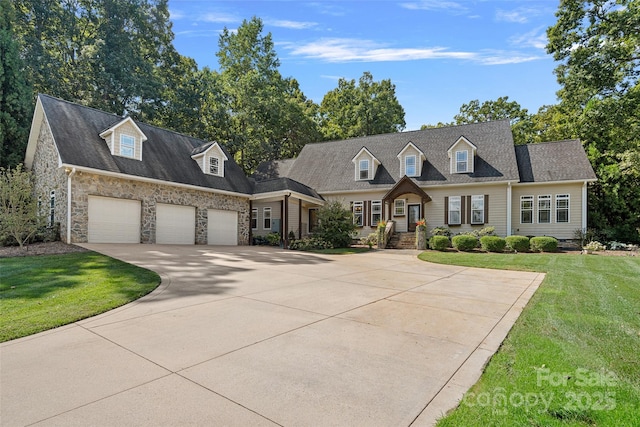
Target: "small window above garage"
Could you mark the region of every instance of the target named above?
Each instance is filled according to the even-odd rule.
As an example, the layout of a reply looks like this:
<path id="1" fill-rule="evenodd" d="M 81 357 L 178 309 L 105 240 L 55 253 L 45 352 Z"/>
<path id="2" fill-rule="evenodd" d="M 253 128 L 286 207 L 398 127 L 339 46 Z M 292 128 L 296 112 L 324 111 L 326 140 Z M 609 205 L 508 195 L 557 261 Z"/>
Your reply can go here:
<path id="1" fill-rule="evenodd" d="M 142 160 L 143 142 L 148 139 L 131 117 L 127 117 L 100 133 L 100 137 L 104 139 L 108 146 L 112 155 L 129 158 L 137 160 Z"/>
<path id="2" fill-rule="evenodd" d="M 211 142 L 199 147 L 198 147 L 192 151 L 192 159 L 196 161 L 204 173 L 210 175 L 224 177 L 225 173 L 224 166 L 228 158 L 217 142 Z"/>

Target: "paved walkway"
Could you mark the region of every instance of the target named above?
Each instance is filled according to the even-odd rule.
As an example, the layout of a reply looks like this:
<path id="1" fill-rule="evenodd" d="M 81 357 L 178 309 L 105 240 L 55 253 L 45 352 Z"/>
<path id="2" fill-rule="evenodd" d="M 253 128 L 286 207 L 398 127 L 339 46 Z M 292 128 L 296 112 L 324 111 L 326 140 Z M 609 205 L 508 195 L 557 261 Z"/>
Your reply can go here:
<path id="1" fill-rule="evenodd" d="M 479 378 L 484 365 L 497 349 L 521 311 L 542 280 L 543 274 L 488 270 L 431 264 L 417 260 L 415 251 L 383 251 L 347 256 L 327 256 L 259 247 L 221 247 L 142 245 L 85 245 L 90 248 L 161 273 L 162 285 L 147 297 L 113 311 L 53 330 L 0 345 L 0 422 L 1 426 L 38 425 L 123 425 L 159 425 L 428 426 L 459 401 L 465 391 Z"/>

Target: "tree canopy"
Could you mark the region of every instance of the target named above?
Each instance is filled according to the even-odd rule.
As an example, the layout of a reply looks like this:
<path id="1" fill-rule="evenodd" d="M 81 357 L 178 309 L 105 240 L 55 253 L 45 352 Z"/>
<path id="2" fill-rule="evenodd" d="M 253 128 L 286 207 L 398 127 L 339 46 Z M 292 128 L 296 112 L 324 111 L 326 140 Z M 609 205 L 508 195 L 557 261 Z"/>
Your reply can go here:
<path id="1" fill-rule="evenodd" d="M 338 87 L 327 93 L 324 97 L 320 106 L 321 131 L 325 139 L 341 139 L 386 133 L 400 132 L 406 127 L 404 110 L 397 99 L 395 93 L 395 85 L 388 79 L 376 82 L 370 72 L 364 72 L 360 78 L 357 85 L 355 79 L 349 80 L 342 78 L 338 81 Z"/>

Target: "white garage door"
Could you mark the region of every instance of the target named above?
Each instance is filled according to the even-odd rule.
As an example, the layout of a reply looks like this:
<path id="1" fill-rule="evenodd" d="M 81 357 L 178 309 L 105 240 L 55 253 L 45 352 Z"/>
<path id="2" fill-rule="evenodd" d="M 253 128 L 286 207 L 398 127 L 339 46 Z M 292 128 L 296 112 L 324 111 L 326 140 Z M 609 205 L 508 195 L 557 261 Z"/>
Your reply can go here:
<path id="1" fill-rule="evenodd" d="M 156 209 L 156 243 L 161 244 L 195 244 L 195 235 L 196 213 L 195 207 L 189 206 L 183 206 L 158 203 Z"/>
<path id="2" fill-rule="evenodd" d="M 230 211 L 210 209 L 208 211 L 208 245 L 238 245 L 238 213 L 235 211 Z"/>
<path id="3" fill-rule="evenodd" d="M 141 202 L 137 200 L 120 199 L 94 196 L 89 196 L 88 203 L 88 243 L 140 243 Z"/>

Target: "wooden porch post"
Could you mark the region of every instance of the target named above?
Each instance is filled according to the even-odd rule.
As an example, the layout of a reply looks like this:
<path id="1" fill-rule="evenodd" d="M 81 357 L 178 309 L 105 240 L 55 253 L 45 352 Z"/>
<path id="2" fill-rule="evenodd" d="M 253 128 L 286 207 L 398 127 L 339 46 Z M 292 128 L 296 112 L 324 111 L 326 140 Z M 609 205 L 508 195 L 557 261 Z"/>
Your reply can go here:
<path id="1" fill-rule="evenodd" d="M 252 200 L 249 200 L 249 245 L 253 245 L 252 232 L 252 215 L 253 217 L 252 210 L 253 212 L 252 204 Z"/>
<path id="2" fill-rule="evenodd" d="M 288 224 L 288 210 L 289 199 L 290 195 L 286 194 L 284 198 L 284 206 L 283 233 L 283 246 L 286 250 L 288 247 L 288 233 L 289 229 Z"/>
<path id="3" fill-rule="evenodd" d="M 298 239 L 301 239 L 302 237 L 302 200 L 300 199 L 298 199 L 298 214 L 299 212 L 298 219 Z"/>

